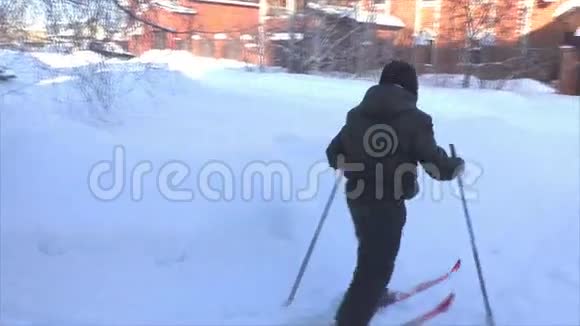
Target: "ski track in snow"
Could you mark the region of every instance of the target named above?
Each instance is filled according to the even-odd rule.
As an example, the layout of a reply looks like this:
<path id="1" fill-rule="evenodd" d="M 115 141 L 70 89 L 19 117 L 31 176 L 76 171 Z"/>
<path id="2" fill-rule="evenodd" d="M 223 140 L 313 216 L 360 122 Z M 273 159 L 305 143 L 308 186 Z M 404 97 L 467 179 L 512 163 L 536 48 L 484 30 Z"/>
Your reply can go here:
<path id="1" fill-rule="evenodd" d="M 338 194 L 293 306 L 282 308 L 334 180 L 330 171 L 321 176 L 319 192 L 313 201 L 281 200 L 278 188 L 273 199 L 242 200 L 237 192 L 233 201 L 214 202 L 203 199 L 196 187 L 197 172 L 209 161 L 227 162 L 239 183 L 244 166 L 253 161 L 279 161 L 291 168 L 294 188 L 305 187 L 310 166 L 325 161 L 324 148 L 344 121 L 346 112 L 358 102 L 371 82 L 286 74 L 247 72 L 239 64 L 195 58 L 180 53 L 146 56 L 128 63 L 114 62 L 99 71 L 115 84 L 111 113 L 96 114 L 98 103 L 88 103 L 79 87 L 79 76 L 94 72 L 95 57 L 85 53 L 74 58 L 42 54 L 29 56 L 0 51 L 0 59 L 9 57 L 18 78 L 0 86 L 0 194 L 0 325 L 324 325 L 330 322 L 354 267 L 355 241 L 344 197 Z M 420 107 L 433 115 L 438 139 L 443 147 L 452 141 L 469 164 L 465 183 L 482 172 L 469 194 L 478 193 L 469 203 L 489 293 L 498 325 L 580 325 L 579 118 L 578 98 L 549 94 L 467 90 L 424 87 L 420 89 Z M 453 289 L 457 296 L 454 306 L 432 324 L 483 325 L 484 312 L 464 219 L 454 183 L 441 183 L 441 199 L 432 200 L 430 184 L 425 181 L 421 195 L 408 203 L 408 222 L 391 287 L 403 289 L 441 273 L 459 257 L 463 260 L 462 270 L 446 283 L 378 314 L 373 325 L 394 325 L 428 309 Z M 142 201 L 132 201 L 127 189 L 113 202 L 98 201 L 90 192 L 87 182 L 90 168 L 99 161 L 110 160 L 115 146 L 125 147 L 127 178 L 136 162 L 150 161 L 154 171 L 144 178 Z M 163 164 L 175 160 L 187 163 L 191 170 L 183 186 L 195 189 L 193 202 L 170 202 L 156 191 L 156 174 Z M 154 67 L 143 68 L 144 61 L 156 63 Z"/>

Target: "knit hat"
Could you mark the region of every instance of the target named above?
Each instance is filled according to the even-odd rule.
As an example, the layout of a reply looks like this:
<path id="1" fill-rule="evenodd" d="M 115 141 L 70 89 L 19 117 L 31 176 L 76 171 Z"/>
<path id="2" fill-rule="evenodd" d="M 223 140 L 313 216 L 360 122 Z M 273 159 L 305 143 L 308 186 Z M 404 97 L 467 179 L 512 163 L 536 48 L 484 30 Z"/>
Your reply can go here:
<path id="1" fill-rule="evenodd" d="M 416 95 L 418 94 L 418 80 L 416 71 L 414 67 L 408 63 L 401 61 L 394 60 L 387 64 L 386 64 L 382 71 L 379 83 L 381 85 L 390 84 L 394 84 L 399 85 L 408 91 Z"/>

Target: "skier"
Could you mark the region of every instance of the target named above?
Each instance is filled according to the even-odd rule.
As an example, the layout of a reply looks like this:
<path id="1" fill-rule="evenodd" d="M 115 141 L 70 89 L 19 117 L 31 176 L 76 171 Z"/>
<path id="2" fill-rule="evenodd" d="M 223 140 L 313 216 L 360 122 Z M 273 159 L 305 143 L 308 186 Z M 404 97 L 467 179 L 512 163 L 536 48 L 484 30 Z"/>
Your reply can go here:
<path id="1" fill-rule="evenodd" d="M 430 116 L 416 107 L 418 92 L 418 81 L 415 69 L 408 63 L 401 61 L 392 61 L 383 68 L 379 84 L 368 89 L 360 104 L 348 112 L 345 124 L 326 149 L 329 165 L 335 169 L 341 169 L 347 179 L 346 189 L 348 206 L 351 214 L 358 242 L 357 263 L 350 285 L 335 316 L 336 326 L 367 326 L 380 305 L 388 304 L 395 296 L 387 290 L 400 244 L 403 227 L 406 221 L 406 210 L 405 201 L 414 197 L 418 193 L 417 166 L 419 162 L 432 178 L 442 181 L 451 180 L 463 171 L 464 161 L 460 158 L 448 156 L 444 149 L 438 146 L 434 137 L 432 120 Z"/>

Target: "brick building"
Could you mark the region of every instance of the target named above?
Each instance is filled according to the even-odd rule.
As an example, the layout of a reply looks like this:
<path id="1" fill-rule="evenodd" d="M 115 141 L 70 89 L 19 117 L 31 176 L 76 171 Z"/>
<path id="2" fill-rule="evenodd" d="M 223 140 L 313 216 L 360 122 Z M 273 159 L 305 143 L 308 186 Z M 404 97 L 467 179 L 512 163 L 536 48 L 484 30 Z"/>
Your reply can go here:
<path id="1" fill-rule="evenodd" d="M 313 10 L 340 18 L 340 23 L 372 24 L 375 41 L 388 40 L 397 50 L 398 55 L 413 61 L 421 72 L 456 72 L 468 64 L 511 62 L 514 71 L 525 65 L 541 65 L 541 72 L 533 76 L 546 81 L 557 79 L 561 72 L 562 52 L 568 52 L 567 60 L 575 64 L 580 46 L 580 0 L 374 0 L 332 0 L 312 2 L 305 0 L 158 0 L 142 1 L 134 0 L 132 9 L 148 22 L 164 28 L 158 29 L 145 24 L 134 30 L 129 46 L 130 51 L 138 54 L 150 49 L 170 48 L 187 50 L 199 55 L 242 60 L 272 64 L 279 62 L 275 56 L 282 52 L 276 50 L 280 43 L 303 39 L 313 25 L 306 11 Z M 568 72 L 569 80 L 576 79 L 577 85 L 578 74 Z M 507 70 L 503 66 L 497 66 L 496 72 Z M 493 76 L 493 68 L 486 71 Z M 526 61 L 521 58 L 535 58 Z"/>

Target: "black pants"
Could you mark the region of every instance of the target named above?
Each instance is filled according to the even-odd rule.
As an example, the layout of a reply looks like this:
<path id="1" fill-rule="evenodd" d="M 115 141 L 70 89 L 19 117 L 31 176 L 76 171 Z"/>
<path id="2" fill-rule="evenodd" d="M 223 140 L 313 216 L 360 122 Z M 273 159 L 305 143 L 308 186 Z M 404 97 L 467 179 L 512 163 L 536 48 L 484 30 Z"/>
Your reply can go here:
<path id="1" fill-rule="evenodd" d="M 375 313 L 379 302 L 384 293 L 392 275 L 395 261 L 400 245 L 402 230 L 406 220 L 406 208 L 404 202 L 380 202 L 362 203 L 355 200 L 348 202 L 353 221 L 358 242 L 357 265 L 350 285 L 336 314 L 336 326 L 367 326 Z"/>

